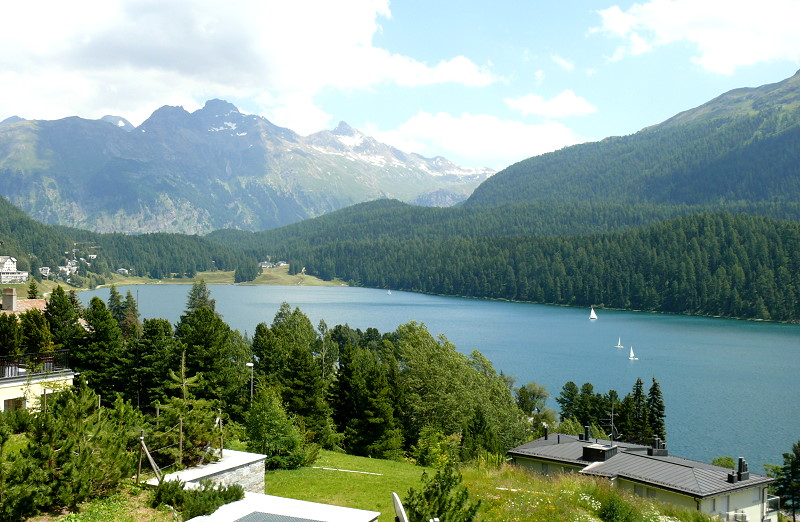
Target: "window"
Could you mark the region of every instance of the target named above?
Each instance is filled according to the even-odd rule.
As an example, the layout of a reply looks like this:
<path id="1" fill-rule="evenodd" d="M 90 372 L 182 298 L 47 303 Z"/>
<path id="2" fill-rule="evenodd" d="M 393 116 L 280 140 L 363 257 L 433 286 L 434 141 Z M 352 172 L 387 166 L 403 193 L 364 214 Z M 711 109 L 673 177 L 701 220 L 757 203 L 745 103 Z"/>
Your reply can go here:
<path id="1" fill-rule="evenodd" d="M 758 488 L 754 488 L 753 491 L 753 502 L 757 504 L 761 503 L 761 490 Z"/>
<path id="2" fill-rule="evenodd" d="M 546 463 L 542 463 L 542 473 L 547 474 L 549 470 L 548 464 Z"/>
<path id="3" fill-rule="evenodd" d="M 634 485 L 634 494 L 638 496 L 644 496 L 644 487 L 640 485 Z"/>
<path id="4" fill-rule="evenodd" d="M 729 501 L 730 497 L 729 496 L 725 496 L 720 498 L 720 512 L 724 513 L 729 511 Z"/>
<path id="5" fill-rule="evenodd" d="M 711 499 L 710 507 L 709 512 L 715 512 L 716 510 L 716 499 Z"/>
<path id="6" fill-rule="evenodd" d="M 652 488 L 647 488 L 647 497 L 651 498 L 655 498 L 656 496 L 656 490 Z"/>
<path id="7" fill-rule="evenodd" d="M 16 398 L 4 400 L 3 410 L 10 410 L 25 409 L 25 398 L 23 397 Z"/>

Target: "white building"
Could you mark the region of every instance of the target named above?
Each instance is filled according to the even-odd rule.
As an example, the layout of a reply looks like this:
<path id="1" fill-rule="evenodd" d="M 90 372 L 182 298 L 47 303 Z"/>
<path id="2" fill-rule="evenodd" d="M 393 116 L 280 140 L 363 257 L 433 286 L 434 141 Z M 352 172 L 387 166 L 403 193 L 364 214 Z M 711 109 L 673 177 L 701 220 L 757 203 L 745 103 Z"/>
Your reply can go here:
<path id="1" fill-rule="evenodd" d="M 0 284 L 23 283 L 28 281 L 28 272 L 24 271 L 17 271 L 17 260 L 11 256 L 0 256 Z"/>

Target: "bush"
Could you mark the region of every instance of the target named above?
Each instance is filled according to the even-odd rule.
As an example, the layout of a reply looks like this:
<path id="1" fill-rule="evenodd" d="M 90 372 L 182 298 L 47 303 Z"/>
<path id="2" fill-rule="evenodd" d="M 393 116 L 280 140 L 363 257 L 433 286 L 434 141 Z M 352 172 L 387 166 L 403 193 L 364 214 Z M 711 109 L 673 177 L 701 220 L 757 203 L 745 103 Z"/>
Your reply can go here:
<path id="1" fill-rule="evenodd" d="M 200 488 L 184 489 L 185 484 L 179 480 L 163 481 L 156 487 L 151 498 L 150 506 L 155 508 L 161 505 L 168 505 L 181 512 L 183 521 L 199 516 L 211 514 L 222 505 L 239 500 L 244 497 L 244 490 L 240 485 L 220 486 L 208 481 L 201 481 Z"/>
<path id="2" fill-rule="evenodd" d="M 0 411 L 0 422 L 4 422 L 10 428 L 12 433 L 15 434 L 25 433 L 29 431 L 32 426 L 33 418 L 29 410 L 20 408 L 18 409 Z"/>

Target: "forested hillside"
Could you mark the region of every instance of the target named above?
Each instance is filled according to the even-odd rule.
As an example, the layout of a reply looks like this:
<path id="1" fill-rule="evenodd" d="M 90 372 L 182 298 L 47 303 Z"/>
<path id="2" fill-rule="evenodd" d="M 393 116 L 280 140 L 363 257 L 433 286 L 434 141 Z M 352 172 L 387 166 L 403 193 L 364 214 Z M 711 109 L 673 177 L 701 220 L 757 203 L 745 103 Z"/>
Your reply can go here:
<path id="1" fill-rule="evenodd" d="M 679 114 L 660 125 L 650 127 L 630 136 L 608 138 L 599 142 L 583 144 L 528 159 L 511 166 L 484 182 L 465 203 L 466 206 L 494 206 L 511 202 L 587 202 L 644 203 L 679 205 L 722 204 L 733 202 L 797 202 L 800 197 L 800 73 L 781 82 L 753 89 L 737 89 L 695 109 Z"/>
<path id="2" fill-rule="evenodd" d="M 119 268 L 127 268 L 132 274 L 157 278 L 168 277 L 172 274 L 192 276 L 195 272 L 215 269 L 234 270 L 240 267 L 251 267 L 255 273 L 256 260 L 245 256 L 232 249 L 198 236 L 160 233 L 136 235 L 112 234 L 102 234 L 82 230 L 44 225 L 30 218 L 0 196 L 0 255 L 11 255 L 18 259 L 18 269 L 37 274 L 40 266 L 54 267 L 66 264 L 67 260 L 96 254 L 98 258 L 89 264 L 82 262 L 75 284 L 91 284 Z"/>
<path id="3" fill-rule="evenodd" d="M 325 279 L 337 277 L 360 285 L 451 295 L 496 298 L 558 304 L 649 310 L 674 313 L 800 321 L 800 223 L 744 214 L 704 213 L 676 218 L 644 227 L 603 234 L 560 236 L 446 236 L 341 238 L 311 247 L 304 238 L 265 243 L 278 255 L 289 259 L 293 270 L 303 269 Z"/>

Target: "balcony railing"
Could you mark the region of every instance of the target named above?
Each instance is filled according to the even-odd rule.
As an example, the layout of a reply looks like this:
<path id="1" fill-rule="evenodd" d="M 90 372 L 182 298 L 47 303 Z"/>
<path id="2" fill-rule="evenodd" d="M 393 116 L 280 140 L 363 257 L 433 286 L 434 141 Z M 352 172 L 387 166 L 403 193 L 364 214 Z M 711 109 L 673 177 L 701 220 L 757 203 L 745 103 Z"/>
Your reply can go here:
<path id="1" fill-rule="evenodd" d="M 69 349 L 61 349 L 49 352 L 41 352 L 29 353 L 12 356 L 0 357 L 0 379 L 26 377 L 69 370 Z"/>
<path id="2" fill-rule="evenodd" d="M 768 514 L 771 513 L 780 511 L 780 497 L 771 495 L 767 496 L 766 510 Z"/>

